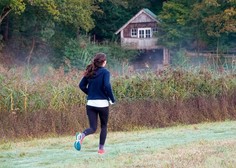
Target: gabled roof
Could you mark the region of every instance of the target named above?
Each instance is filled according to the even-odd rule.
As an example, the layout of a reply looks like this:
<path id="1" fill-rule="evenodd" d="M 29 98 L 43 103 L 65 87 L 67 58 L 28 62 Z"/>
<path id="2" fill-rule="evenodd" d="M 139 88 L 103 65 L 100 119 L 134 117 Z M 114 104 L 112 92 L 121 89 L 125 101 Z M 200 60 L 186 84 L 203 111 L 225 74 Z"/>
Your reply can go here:
<path id="1" fill-rule="evenodd" d="M 152 12 L 148 9 L 146 8 L 142 9 L 148 14 L 151 16 L 152 16 L 153 19 L 154 17 L 155 21 L 157 16 Z"/>
<path id="2" fill-rule="evenodd" d="M 144 13 L 148 15 L 149 16 L 158 23 L 160 22 L 158 21 L 155 14 L 148 9 L 146 8 L 145 8 L 141 10 L 133 17 L 125 24 L 117 31 L 114 33 L 117 34 L 123 29 L 136 18 L 142 13 Z"/>

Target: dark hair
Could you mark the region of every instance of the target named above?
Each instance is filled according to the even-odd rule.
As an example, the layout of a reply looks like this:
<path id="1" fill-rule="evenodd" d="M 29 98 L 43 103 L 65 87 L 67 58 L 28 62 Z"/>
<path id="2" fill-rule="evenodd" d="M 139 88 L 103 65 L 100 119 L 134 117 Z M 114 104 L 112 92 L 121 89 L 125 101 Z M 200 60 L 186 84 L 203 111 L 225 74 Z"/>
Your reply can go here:
<path id="1" fill-rule="evenodd" d="M 103 65 L 104 61 L 106 61 L 106 55 L 103 53 L 96 53 L 94 57 L 91 64 L 89 64 L 86 68 L 86 72 L 85 70 L 84 76 L 88 77 L 92 77 L 95 73 L 97 69 Z"/>

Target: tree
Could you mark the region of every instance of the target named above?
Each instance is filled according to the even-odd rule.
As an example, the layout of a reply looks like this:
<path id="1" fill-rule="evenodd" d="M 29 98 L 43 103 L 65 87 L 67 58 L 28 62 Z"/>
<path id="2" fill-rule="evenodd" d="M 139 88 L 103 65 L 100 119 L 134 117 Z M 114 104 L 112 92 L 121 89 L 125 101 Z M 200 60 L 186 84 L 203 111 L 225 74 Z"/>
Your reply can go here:
<path id="1" fill-rule="evenodd" d="M 0 17 L 0 26 L 4 18 L 8 16 L 8 15 L 11 11 L 17 14 L 21 14 L 25 9 L 25 2 L 24 4 L 23 0 L 1 0 L 0 3 L 0 12 L 1 10 Z"/>
<path id="2" fill-rule="evenodd" d="M 201 22 L 202 29 L 204 29 L 209 38 L 212 38 L 212 41 L 215 41 L 216 51 L 218 55 L 220 47 L 220 46 L 224 44 L 229 40 L 231 36 L 236 33 L 236 1 L 232 0 L 204 0 L 200 2 L 195 4 L 193 10 L 193 18 L 195 18 L 195 20 L 200 20 Z"/>
<path id="3" fill-rule="evenodd" d="M 17 54 L 27 55 L 27 57 L 29 63 L 36 48 L 45 45 L 50 45 L 52 37 L 56 34 L 57 30 L 55 25 L 60 26 L 70 27 L 70 31 L 74 31 L 76 36 L 82 31 L 87 32 L 94 27 L 94 22 L 92 16 L 93 13 L 99 11 L 99 9 L 96 4 L 95 5 L 96 0 L 5 0 L 1 0 L 0 5 L 2 9 L 1 19 L 6 18 L 7 14 L 9 17 L 4 24 L 4 27 L 0 25 L 1 30 L 0 33 L 5 34 L 9 34 L 4 32 L 10 31 L 12 41 L 11 46 L 16 49 Z M 64 39 L 60 39 L 63 41 L 61 44 L 65 43 Z M 61 49 L 65 46 L 61 45 Z M 61 30 L 67 30 L 62 28 Z M 10 11 L 15 11 L 14 13 Z M 11 12 L 11 15 L 8 14 Z M 7 23 L 10 22 L 10 25 Z M 5 25 L 9 25 L 9 27 Z"/>
<path id="4" fill-rule="evenodd" d="M 8 18 L 8 15 L 12 12 L 19 15 L 20 14 L 25 10 L 25 2 L 24 4 L 23 0 L 1 0 L 0 3 L 0 31 L 1 29 L 1 25 L 5 18 Z M 5 29 L 3 31 L 3 37 L 0 33 L 0 47 L 1 49 L 3 45 L 2 40 L 2 39 L 7 40 L 8 38 L 8 20 L 7 20 L 5 25 Z"/>
<path id="5" fill-rule="evenodd" d="M 59 14 L 58 16 L 58 20 L 63 22 L 69 24 L 76 26 L 86 31 L 87 32 L 93 28 L 95 26 L 94 23 L 92 16 L 93 13 L 98 12 L 100 11 L 98 7 L 93 0 L 62 0 L 64 1 L 59 1 L 57 5 L 58 5 Z"/>
<path id="6" fill-rule="evenodd" d="M 159 34 L 158 32 L 159 43 L 170 48 L 180 48 L 186 45 L 191 33 L 190 29 L 191 29 L 188 24 L 189 20 L 189 16 L 191 8 L 190 9 L 189 1 L 183 1 L 179 2 L 178 0 L 172 0 L 174 1 L 169 1 L 163 4 L 163 9 L 158 16 L 161 22 L 160 27 Z"/>
<path id="7" fill-rule="evenodd" d="M 34 52 L 37 47 L 40 48 L 40 46 L 45 45 L 50 39 L 53 36 L 55 27 L 54 18 L 58 14 L 57 10 L 52 2 L 48 3 L 49 4 L 44 3 L 40 3 L 40 1 L 31 1 L 25 3 L 26 8 L 24 12 L 19 16 L 15 16 L 12 20 L 14 24 L 13 23 L 12 27 L 15 31 L 11 33 L 14 37 L 14 39 L 20 39 L 22 40 L 17 40 L 14 44 L 19 47 L 21 47 L 20 51 L 17 52 L 22 54 L 26 55 L 28 65 L 30 62 Z M 22 45 L 24 45 L 23 49 Z"/>
<path id="8" fill-rule="evenodd" d="M 101 10 L 102 11 L 93 14 L 93 17 L 95 21 L 95 25 L 94 29 L 92 29 L 90 33 L 97 39 L 93 39 L 95 40 L 100 40 L 98 41 L 106 40 L 110 40 L 114 38 L 114 33 L 118 30 L 120 26 L 126 22 L 129 17 L 129 14 L 127 8 L 127 3 L 123 2 L 125 1 L 118 2 L 116 1 L 106 0 L 98 4 L 100 8 Z"/>
<path id="9" fill-rule="evenodd" d="M 161 11 L 158 17 L 159 17 L 161 21 L 161 28 L 159 32 L 159 42 L 166 46 L 170 48 L 179 48 L 184 47 L 189 49 L 193 48 L 196 41 L 198 50 L 200 45 L 205 43 L 208 47 L 213 46 L 210 44 L 217 44 L 212 48 L 216 48 L 217 54 L 220 45 L 225 46 L 235 34 L 236 30 L 236 0 L 200 0 L 196 1 L 190 0 L 170 0 L 164 4 L 162 13 Z"/>

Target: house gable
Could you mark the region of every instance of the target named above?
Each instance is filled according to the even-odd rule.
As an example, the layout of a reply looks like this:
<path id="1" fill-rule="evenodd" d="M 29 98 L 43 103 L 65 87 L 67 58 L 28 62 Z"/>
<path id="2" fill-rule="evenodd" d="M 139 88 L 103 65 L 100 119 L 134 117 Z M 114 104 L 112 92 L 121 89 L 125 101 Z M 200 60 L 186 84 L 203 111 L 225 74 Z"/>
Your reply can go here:
<path id="1" fill-rule="evenodd" d="M 132 20 L 130 23 L 136 23 L 151 22 L 157 22 L 155 20 L 145 13 L 143 11 L 142 13 Z"/>
<path id="2" fill-rule="evenodd" d="M 119 33 L 124 29 L 131 23 L 143 23 L 147 22 L 145 23 L 152 22 L 158 23 L 160 22 L 156 19 L 156 15 L 149 10 L 147 9 L 143 9 L 140 11 L 125 24 L 117 31 L 114 33 L 117 34 Z"/>

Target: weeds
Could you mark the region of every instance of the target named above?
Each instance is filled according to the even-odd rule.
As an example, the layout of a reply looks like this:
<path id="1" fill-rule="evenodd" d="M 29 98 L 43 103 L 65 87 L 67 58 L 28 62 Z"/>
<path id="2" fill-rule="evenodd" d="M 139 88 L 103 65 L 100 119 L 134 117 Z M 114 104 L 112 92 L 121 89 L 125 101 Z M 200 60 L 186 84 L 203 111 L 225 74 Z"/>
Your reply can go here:
<path id="1" fill-rule="evenodd" d="M 205 121 L 219 121 L 229 119 L 236 119 L 236 77 L 235 73 L 216 73 L 203 69 L 194 69 L 191 71 L 183 69 L 166 69 L 166 70 L 155 72 L 149 72 L 142 74 L 132 74 L 124 76 L 113 76 L 112 80 L 112 84 L 115 96 L 117 100 L 117 104 L 111 107 L 111 123 L 108 128 L 114 131 L 132 129 L 140 127 L 163 127 L 177 124 L 178 123 L 190 124 Z M 63 68 L 56 70 L 49 68 L 49 72 L 43 76 L 39 74 L 40 68 L 24 68 L 8 69 L 1 66 L 0 71 L 0 123 L 1 127 L 0 132 L 1 137 L 24 136 L 34 136 L 49 133 L 66 134 L 74 132 L 80 128 L 86 127 L 87 123 L 85 109 L 86 96 L 78 88 L 78 83 L 82 76 L 81 72 L 76 70 L 72 70 L 66 73 Z"/>

